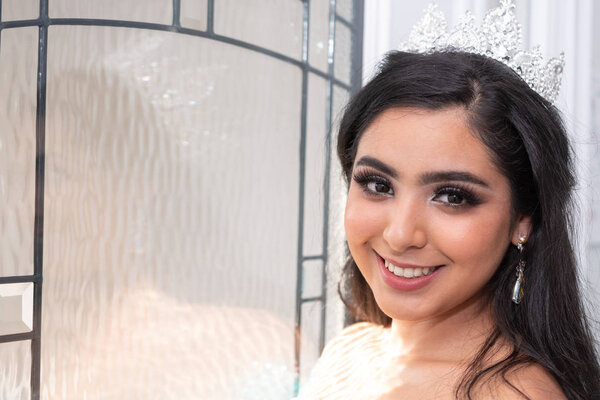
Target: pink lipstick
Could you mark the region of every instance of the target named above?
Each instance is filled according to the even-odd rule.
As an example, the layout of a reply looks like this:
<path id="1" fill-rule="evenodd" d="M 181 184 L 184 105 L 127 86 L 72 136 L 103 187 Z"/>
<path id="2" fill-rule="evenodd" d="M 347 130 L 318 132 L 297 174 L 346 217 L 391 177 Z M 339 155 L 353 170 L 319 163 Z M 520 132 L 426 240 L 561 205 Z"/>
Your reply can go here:
<path id="1" fill-rule="evenodd" d="M 404 291 L 413 291 L 423 288 L 439 275 L 439 271 L 441 270 L 441 266 L 427 267 L 422 266 L 405 264 L 401 265 L 393 264 L 396 269 L 397 273 L 390 271 L 386 265 L 385 261 L 380 255 L 376 254 L 378 264 L 383 281 L 389 286 L 394 289 Z M 416 273 L 422 276 L 406 277 L 404 276 L 412 276 Z"/>

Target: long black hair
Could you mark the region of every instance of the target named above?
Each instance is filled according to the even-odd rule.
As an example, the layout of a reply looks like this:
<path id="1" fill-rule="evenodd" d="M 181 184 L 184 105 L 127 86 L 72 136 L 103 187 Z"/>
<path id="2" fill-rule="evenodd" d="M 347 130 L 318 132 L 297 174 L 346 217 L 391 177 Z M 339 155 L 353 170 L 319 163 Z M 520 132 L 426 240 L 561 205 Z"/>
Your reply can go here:
<path id="1" fill-rule="evenodd" d="M 432 110 L 460 107 L 467 111 L 467 124 L 487 148 L 492 159 L 510 182 L 513 214 L 532 217 L 532 230 L 528 238 L 524 255 L 527 265 L 525 270 L 526 296 L 518 306 L 511 301 L 511 290 L 515 280 L 515 267 L 519 257 L 517 249 L 511 245 L 497 270 L 485 288 L 485 299 L 492 308 L 495 319 L 495 328 L 473 360 L 456 389 L 456 396 L 470 398 L 474 389 L 483 379 L 498 376 L 518 391 L 505 377 L 515 367 L 535 362 L 551 373 L 569 399 L 590 399 L 600 395 L 600 368 L 579 292 L 576 262 L 572 245 L 573 219 L 572 192 L 575 184 L 571 148 L 557 109 L 527 85 L 512 69 L 497 61 L 480 55 L 449 50 L 427 54 L 415 54 L 396 51 L 389 53 L 380 65 L 378 73 L 348 104 L 341 119 L 337 147 L 338 154 L 346 180 L 350 182 L 354 160 L 361 135 L 373 120 L 385 110 L 395 107 L 408 107 Z M 344 268 L 339 288 L 343 301 L 356 320 L 364 320 L 388 326 L 392 320 L 377 306 L 372 292 L 350 256 Z M 485 365 L 500 339 L 512 343 L 512 352 L 494 365 Z"/>

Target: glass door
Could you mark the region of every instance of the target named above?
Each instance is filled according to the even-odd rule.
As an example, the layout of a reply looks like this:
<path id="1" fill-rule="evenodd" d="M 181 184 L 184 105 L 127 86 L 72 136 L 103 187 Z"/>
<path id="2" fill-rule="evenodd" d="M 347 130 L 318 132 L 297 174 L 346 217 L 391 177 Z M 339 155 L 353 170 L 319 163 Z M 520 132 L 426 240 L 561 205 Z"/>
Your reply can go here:
<path id="1" fill-rule="evenodd" d="M 361 81 L 362 0 L 153 0 L 149 1 L 3 0 L 0 6 L 0 185 L 0 399 L 92 399 L 125 398 L 180 399 L 289 399 L 305 380 L 326 339 L 342 327 L 343 309 L 335 299 L 335 285 L 344 251 L 341 218 L 344 190 L 333 153 L 332 134 L 338 112 Z"/>

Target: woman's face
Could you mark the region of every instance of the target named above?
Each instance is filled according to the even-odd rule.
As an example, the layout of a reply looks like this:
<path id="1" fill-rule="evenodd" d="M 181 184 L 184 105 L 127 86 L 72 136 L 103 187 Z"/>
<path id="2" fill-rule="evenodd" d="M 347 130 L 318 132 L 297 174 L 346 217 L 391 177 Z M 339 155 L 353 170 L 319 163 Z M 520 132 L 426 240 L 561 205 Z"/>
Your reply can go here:
<path id="1" fill-rule="evenodd" d="M 476 300 L 500 263 L 511 241 L 516 244 L 520 232 L 529 232 L 529 218 L 511 218 L 511 194 L 508 179 L 496 168 L 483 143 L 467 128 L 465 111 L 455 108 L 436 111 L 402 108 L 394 108 L 381 113 L 366 130 L 360 139 L 354 164 L 345 215 L 345 226 L 350 252 L 372 290 L 379 306 L 386 314 L 395 319 L 416 321 L 436 317 Z"/>

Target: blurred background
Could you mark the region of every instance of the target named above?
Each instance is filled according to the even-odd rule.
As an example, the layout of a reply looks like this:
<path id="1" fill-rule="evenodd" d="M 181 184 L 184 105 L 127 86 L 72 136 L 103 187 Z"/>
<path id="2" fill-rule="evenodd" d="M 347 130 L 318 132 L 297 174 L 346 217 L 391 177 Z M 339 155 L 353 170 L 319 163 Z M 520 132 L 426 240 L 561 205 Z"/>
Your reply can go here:
<path id="1" fill-rule="evenodd" d="M 428 2 L 387 0 L 0 0 L 0 369 L 0 399 L 290 399 L 306 380 L 324 344 L 344 326 L 344 310 L 337 297 L 337 281 L 344 256 L 342 219 L 345 192 L 334 152 L 336 125 L 343 105 L 371 74 L 382 55 L 402 42 Z M 600 19 L 600 6 L 592 1 L 517 1 L 517 14 L 524 26 L 525 45 L 539 44 L 549 57 L 565 50 L 566 68 L 559 100 L 579 161 L 580 188 L 579 251 L 586 292 L 594 305 L 600 302 L 594 287 L 600 283 L 600 228 L 595 205 L 600 169 L 596 134 L 600 125 L 600 43 L 594 16 Z M 452 24 L 469 8 L 479 18 L 498 1 L 446 1 L 437 1 Z"/>

